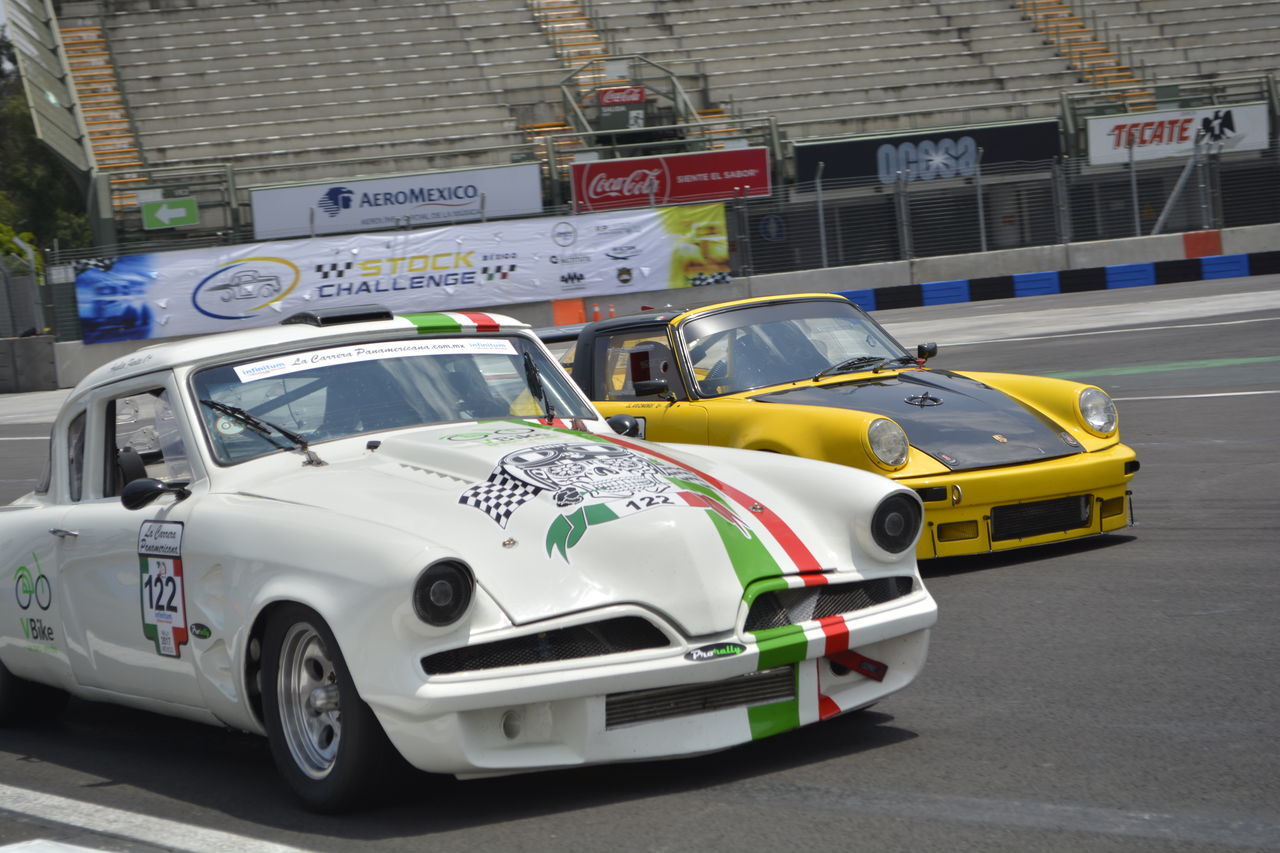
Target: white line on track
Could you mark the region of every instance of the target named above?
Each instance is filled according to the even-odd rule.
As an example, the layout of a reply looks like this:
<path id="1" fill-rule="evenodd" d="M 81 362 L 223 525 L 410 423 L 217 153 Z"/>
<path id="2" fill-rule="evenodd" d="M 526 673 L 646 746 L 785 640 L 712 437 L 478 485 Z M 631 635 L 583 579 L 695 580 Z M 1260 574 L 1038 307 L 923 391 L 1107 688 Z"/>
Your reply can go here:
<path id="1" fill-rule="evenodd" d="M 14 437 L 0 437 L 0 441 L 19 441 L 34 440 L 47 441 L 49 436 L 16 436 Z"/>
<path id="2" fill-rule="evenodd" d="M 39 820 L 63 826 L 68 826 L 115 837 L 152 844 L 165 849 L 198 853 L 300 853 L 301 848 L 261 841 L 250 837 L 219 831 L 38 792 L 0 784 L 0 813 L 8 812 L 17 817 Z"/>
<path id="3" fill-rule="evenodd" d="M 1204 398 L 1233 397 L 1280 394 L 1280 390 L 1257 390 L 1255 391 L 1226 392 L 1198 394 L 1130 397 L 1115 397 L 1114 400 L 1119 401 L 1171 400 L 1199 399 Z"/>
<path id="4" fill-rule="evenodd" d="M 948 347 L 994 343 L 1027 341 L 1111 334 L 1126 334 L 1177 329 L 1212 327 L 1278 321 L 1280 317 L 1268 317 L 1228 321 L 1184 324 L 1171 324 L 1156 326 L 1145 326 L 1133 328 L 1109 329 L 1102 329 L 1078 332 L 1069 332 L 1017 337 L 1006 337 L 971 341 L 947 342 Z"/>

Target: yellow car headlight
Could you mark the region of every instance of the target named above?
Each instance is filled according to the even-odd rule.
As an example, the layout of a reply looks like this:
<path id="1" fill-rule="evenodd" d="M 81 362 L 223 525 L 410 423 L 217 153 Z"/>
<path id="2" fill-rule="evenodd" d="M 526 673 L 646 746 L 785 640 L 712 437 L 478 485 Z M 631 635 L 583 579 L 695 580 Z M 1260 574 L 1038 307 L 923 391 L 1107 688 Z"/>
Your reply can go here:
<path id="1" fill-rule="evenodd" d="M 909 451 L 909 444 L 906 434 L 896 422 L 885 418 L 877 418 L 868 425 L 866 436 L 867 444 L 875 460 L 882 466 L 889 469 L 899 468 L 906 463 Z"/>
<path id="2" fill-rule="evenodd" d="M 1106 393 L 1097 388 L 1088 387 L 1079 392 L 1078 405 L 1081 419 L 1085 427 L 1097 435 L 1106 436 L 1115 431 L 1118 421 L 1118 415 L 1114 402 Z"/>

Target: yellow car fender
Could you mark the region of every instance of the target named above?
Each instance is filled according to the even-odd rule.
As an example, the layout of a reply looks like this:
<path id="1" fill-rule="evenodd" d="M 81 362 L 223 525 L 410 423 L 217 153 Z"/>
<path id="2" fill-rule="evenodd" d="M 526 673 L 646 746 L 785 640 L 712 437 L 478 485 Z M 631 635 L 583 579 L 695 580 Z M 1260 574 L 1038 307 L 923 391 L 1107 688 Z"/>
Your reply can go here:
<path id="1" fill-rule="evenodd" d="M 1111 447 L 1119 443 L 1119 418 L 1116 426 L 1107 437 L 1098 437 L 1084 426 L 1078 403 L 1080 393 L 1085 389 L 1097 386 L 1061 379 L 1018 374 L 986 372 L 952 371 L 995 388 L 1051 417 L 1087 450 L 1091 452 Z"/>

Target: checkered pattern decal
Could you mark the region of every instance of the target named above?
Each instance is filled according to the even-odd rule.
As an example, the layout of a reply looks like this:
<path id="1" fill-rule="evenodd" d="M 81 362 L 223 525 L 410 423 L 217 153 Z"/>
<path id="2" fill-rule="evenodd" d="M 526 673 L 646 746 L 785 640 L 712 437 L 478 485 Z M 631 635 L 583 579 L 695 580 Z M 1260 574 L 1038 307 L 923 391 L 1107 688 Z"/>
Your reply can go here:
<path id="1" fill-rule="evenodd" d="M 486 281 L 491 281 L 496 278 L 502 280 L 506 279 L 508 275 L 516 270 L 516 264 L 507 264 L 509 265 L 485 266 L 481 268 L 481 273 L 484 277 Z"/>
<path id="2" fill-rule="evenodd" d="M 459 497 L 459 503 L 479 509 L 504 528 L 509 518 L 514 511 L 544 490 L 508 476 L 500 471 L 494 471 L 485 482 L 471 486 Z"/>
<path id="3" fill-rule="evenodd" d="M 338 278 L 343 278 L 347 272 L 354 266 L 352 261 L 334 262 L 326 264 L 319 264 L 315 265 L 315 272 L 319 274 L 321 279 Z"/>

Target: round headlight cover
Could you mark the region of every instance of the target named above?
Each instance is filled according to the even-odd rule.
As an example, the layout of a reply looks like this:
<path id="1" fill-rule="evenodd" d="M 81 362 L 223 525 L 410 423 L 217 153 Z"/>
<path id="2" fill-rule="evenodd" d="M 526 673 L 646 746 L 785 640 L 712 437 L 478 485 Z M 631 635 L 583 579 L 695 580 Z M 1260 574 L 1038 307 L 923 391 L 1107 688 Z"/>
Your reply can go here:
<path id="1" fill-rule="evenodd" d="M 906 434 L 896 422 L 885 418 L 876 418 L 867 427 L 867 442 L 876 460 L 883 466 L 889 468 L 899 468 L 908 460 L 909 444 Z"/>
<path id="2" fill-rule="evenodd" d="M 875 510 L 871 522 L 871 533 L 876 544 L 885 551 L 894 554 L 898 554 L 910 548 L 918 536 L 922 523 L 923 513 L 920 502 L 916 497 L 899 492 L 884 499 Z"/>
<path id="3" fill-rule="evenodd" d="M 1081 391 L 1078 399 L 1078 403 L 1081 417 L 1086 427 L 1098 435 L 1106 435 L 1112 433 L 1116 428 L 1118 420 L 1117 410 L 1111 398 L 1104 392 L 1098 388 L 1088 387 Z"/>
<path id="4" fill-rule="evenodd" d="M 464 615 L 471 601 L 474 585 L 472 574 L 466 565 L 458 561 L 446 560 L 431 565 L 418 577 L 413 590 L 413 604 L 415 612 L 422 621 L 435 626 L 446 626 L 454 623 Z"/>

